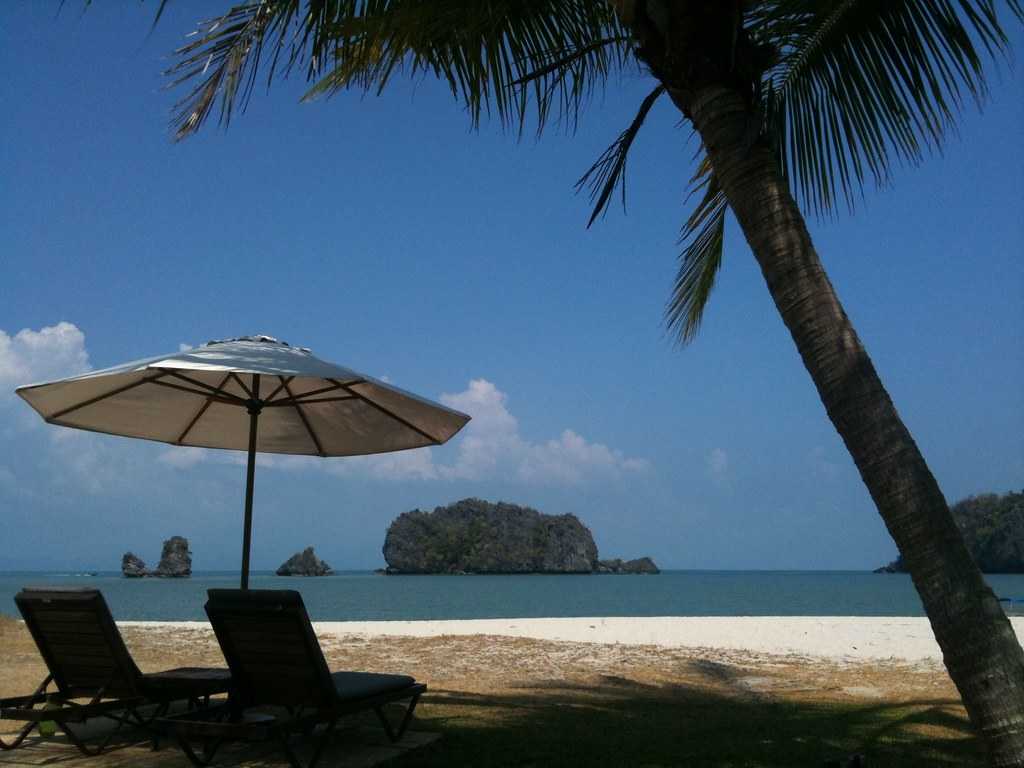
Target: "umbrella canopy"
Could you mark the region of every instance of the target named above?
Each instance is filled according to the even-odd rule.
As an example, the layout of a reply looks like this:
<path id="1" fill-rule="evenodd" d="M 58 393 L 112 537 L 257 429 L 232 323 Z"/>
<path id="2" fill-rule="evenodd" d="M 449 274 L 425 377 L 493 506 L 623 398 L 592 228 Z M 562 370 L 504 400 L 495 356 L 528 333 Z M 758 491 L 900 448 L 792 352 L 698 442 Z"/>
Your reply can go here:
<path id="1" fill-rule="evenodd" d="M 175 445 L 248 451 L 246 529 L 243 538 L 242 588 L 247 587 L 255 452 L 327 456 L 365 455 L 442 444 L 460 430 L 470 417 L 353 370 L 318 359 L 307 349 L 288 345 L 269 336 L 252 336 L 212 342 L 196 349 L 146 359 L 53 382 L 23 386 L 15 391 L 49 423 L 75 428 L 158 441 Z"/>

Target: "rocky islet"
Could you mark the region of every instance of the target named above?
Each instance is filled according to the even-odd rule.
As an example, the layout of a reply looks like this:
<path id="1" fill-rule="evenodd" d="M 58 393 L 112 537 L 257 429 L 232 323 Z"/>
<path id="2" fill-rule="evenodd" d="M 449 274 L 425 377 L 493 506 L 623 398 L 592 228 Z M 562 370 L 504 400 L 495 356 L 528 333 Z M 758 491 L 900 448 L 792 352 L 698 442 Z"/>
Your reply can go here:
<path id="1" fill-rule="evenodd" d="M 573 514 L 549 515 L 528 507 L 502 502 L 493 503 L 475 498 L 467 498 L 428 512 L 417 509 L 404 513 L 392 522 L 387 531 L 383 551 L 389 574 L 514 574 L 521 573 L 578 574 L 601 573 L 658 573 L 658 569 L 648 557 L 635 560 L 599 560 L 597 547 L 589 529 Z"/>
<path id="2" fill-rule="evenodd" d="M 324 576 L 334 574 L 333 570 L 327 563 L 316 556 L 313 547 L 308 547 L 302 551 L 293 555 L 276 570 L 276 576 Z"/>
<path id="3" fill-rule="evenodd" d="M 161 556 L 157 569 L 149 570 L 144 561 L 132 552 L 128 552 L 123 555 L 121 568 L 123 576 L 127 578 L 143 578 L 147 577 L 166 578 L 186 578 L 191 576 L 191 553 L 187 539 L 180 536 L 173 536 L 163 542 Z"/>

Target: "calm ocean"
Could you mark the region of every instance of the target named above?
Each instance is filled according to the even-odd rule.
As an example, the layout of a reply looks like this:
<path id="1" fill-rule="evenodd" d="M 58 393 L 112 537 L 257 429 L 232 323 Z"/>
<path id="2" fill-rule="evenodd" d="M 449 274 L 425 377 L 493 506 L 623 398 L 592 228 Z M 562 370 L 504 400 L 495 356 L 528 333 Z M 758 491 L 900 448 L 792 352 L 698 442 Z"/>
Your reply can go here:
<path id="1" fill-rule="evenodd" d="M 398 620 L 598 616 L 746 616 L 769 615 L 804 616 L 923 616 L 921 605 L 908 576 L 859 572 L 696 571 L 666 571 L 659 575 L 382 576 L 367 572 L 343 572 L 333 576 L 314 578 L 284 578 L 263 571 L 252 574 L 251 587 L 299 589 L 313 620 Z M 0 613 L 18 614 L 12 597 L 25 585 L 95 586 L 101 589 L 117 619 L 152 620 L 202 620 L 206 589 L 213 587 L 237 587 L 238 573 L 219 572 L 195 573 L 190 580 L 124 579 L 117 573 L 101 573 L 95 576 L 60 573 L 0 572 Z M 1024 575 L 989 575 L 987 579 L 999 597 L 1024 598 Z"/>

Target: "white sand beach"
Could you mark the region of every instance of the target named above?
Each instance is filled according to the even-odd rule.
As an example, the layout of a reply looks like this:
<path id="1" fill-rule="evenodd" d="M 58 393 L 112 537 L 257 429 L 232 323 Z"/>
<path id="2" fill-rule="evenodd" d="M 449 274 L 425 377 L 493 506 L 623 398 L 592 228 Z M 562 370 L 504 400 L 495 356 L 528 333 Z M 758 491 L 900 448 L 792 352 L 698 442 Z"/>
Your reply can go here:
<path id="1" fill-rule="evenodd" d="M 672 648 L 699 648 L 749 652 L 757 654 L 795 655 L 840 660 L 874 660 L 941 661 L 941 654 L 927 619 L 923 617 L 844 617 L 628 617 L 491 619 L 469 620 L 315 622 L 315 628 L 320 638 L 366 637 L 427 637 L 484 635 L 542 640 Z M 203 622 L 120 622 L 124 626 L 202 629 L 208 626 Z M 1011 617 L 1018 638 L 1024 636 L 1024 617 Z"/>
<path id="2" fill-rule="evenodd" d="M 471 764 L 470 756 L 496 743 L 514 764 L 631 764 L 636 745 L 655 744 L 646 763 L 658 764 L 688 748 L 692 765 L 721 766 L 721 746 L 726 743 L 743 764 L 820 765 L 826 759 L 874 750 L 871 765 L 984 765 L 980 748 L 965 744 L 966 715 L 924 618 L 802 617 L 629 617 L 436 621 L 323 622 L 315 625 L 328 668 L 393 672 L 410 675 L 429 685 L 412 730 L 414 739 L 402 745 L 413 765 Z M 223 666 L 223 655 L 207 622 L 121 622 L 125 643 L 143 672 L 190 666 Z M 23 622 L 0 616 L 0 697 L 31 692 L 47 669 Z M 333 744 L 325 765 L 368 766 L 396 754 L 373 721 L 366 721 Z M 90 766 L 146 765 L 179 768 L 188 761 L 175 749 L 153 753 L 145 738 L 98 759 L 81 759 Z M 34 743 L 30 749 L 0 755 L 2 765 L 80 764 L 59 739 Z M 238 745 L 230 760 L 252 768 L 285 764 L 264 745 Z M 553 722 L 582 738 L 592 751 L 578 754 L 536 724 Z M 0 721 L 0 735 L 16 729 L 15 721 Z M 913 761 L 923 753 L 936 758 L 935 763 Z M 1024 619 L 1016 618 L 1014 626 L 1020 637 Z"/>

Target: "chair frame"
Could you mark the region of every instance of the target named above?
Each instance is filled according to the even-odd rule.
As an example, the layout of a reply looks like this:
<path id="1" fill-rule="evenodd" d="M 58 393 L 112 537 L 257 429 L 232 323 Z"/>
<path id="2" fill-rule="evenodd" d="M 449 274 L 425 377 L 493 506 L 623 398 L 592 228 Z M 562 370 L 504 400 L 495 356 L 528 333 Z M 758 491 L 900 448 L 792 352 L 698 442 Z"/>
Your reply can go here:
<path id="1" fill-rule="evenodd" d="M 306 701 L 272 701 L 253 688 L 240 657 L 216 605 L 210 607 L 224 596 L 238 595 L 242 591 L 228 590 L 211 590 L 206 609 L 237 685 L 235 700 L 196 711 L 160 719 L 160 723 L 175 739 L 194 766 L 210 766 L 222 744 L 231 741 L 277 741 L 293 768 L 315 768 L 343 716 L 373 710 L 391 743 L 397 742 L 404 736 L 420 698 L 427 688 L 426 684 L 414 682 L 405 687 L 358 698 L 345 698 L 338 694 L 299 593 L 287 590 L 253 590 L 249 596 L 258 600 L 279 595 L 290 604 L 286 607 L 305 637 L 306 660 L 315 674 L 320 691 L 312 689 Z M 319 726 L 320 731 L 314 740 L 312 756 L 304 764 L 292 746 L 292 737 L 299 732 L 310 737 Z M 386 704 L 409 700 L 396 728 L 384 712 Z M 252 708 L 264 706 L 283 707 L 284 715 L 253 713 Z M 330 693 L 322 692 L 329 687 Z"/>
<path id="2" fill-rule="evenodd" d="M 190 709 L 209 705 L 211 695 L 228 692 L 230 679 L 219 670 L 178 669 L 147 677 L 138 669 L 126 648 L 106 603 L 99 590 L 84 588 L 25 588 L 16 596 L 15 601 L 50 672 L 31 695 L 0 698 L 0 718 L 26 722 L 13 738 L 0 739 L 0 752 L 18 749 L 35 728 L 45 738 L 43 724 L 53 722 L 82 754 L 92 757 L 101 754 L 123 727 L 140 727 L 149 733 L 153 749 L 159 748 L 159 734 L 153 724 L 167 712 L 171 702 L 184 700 Z M 90 618 L 76 620 L 89 623 L 89 629 L 98 630 L 109 655 L 102 660 L 111 668 L 108 677 L 100 684 L 84 685 L 72 675 L 68 676 L 64 662 L 75 653 L 55 648 L 49 633 L 39 620 L 38 603 L 50 604 L 64 602 L 62 609 L 77 614 L 92 614 Z M 97 718 L 109 719 L 117 723 L 116 727 L 91 743 L 72 727 Z M 219 673 L 196 680 L 195 671 Z M 143 714 L 139 708 L 155 705 L 153 711 Z M 160 689 L 159 682 L 174 684 L 169 688 Z"/>

